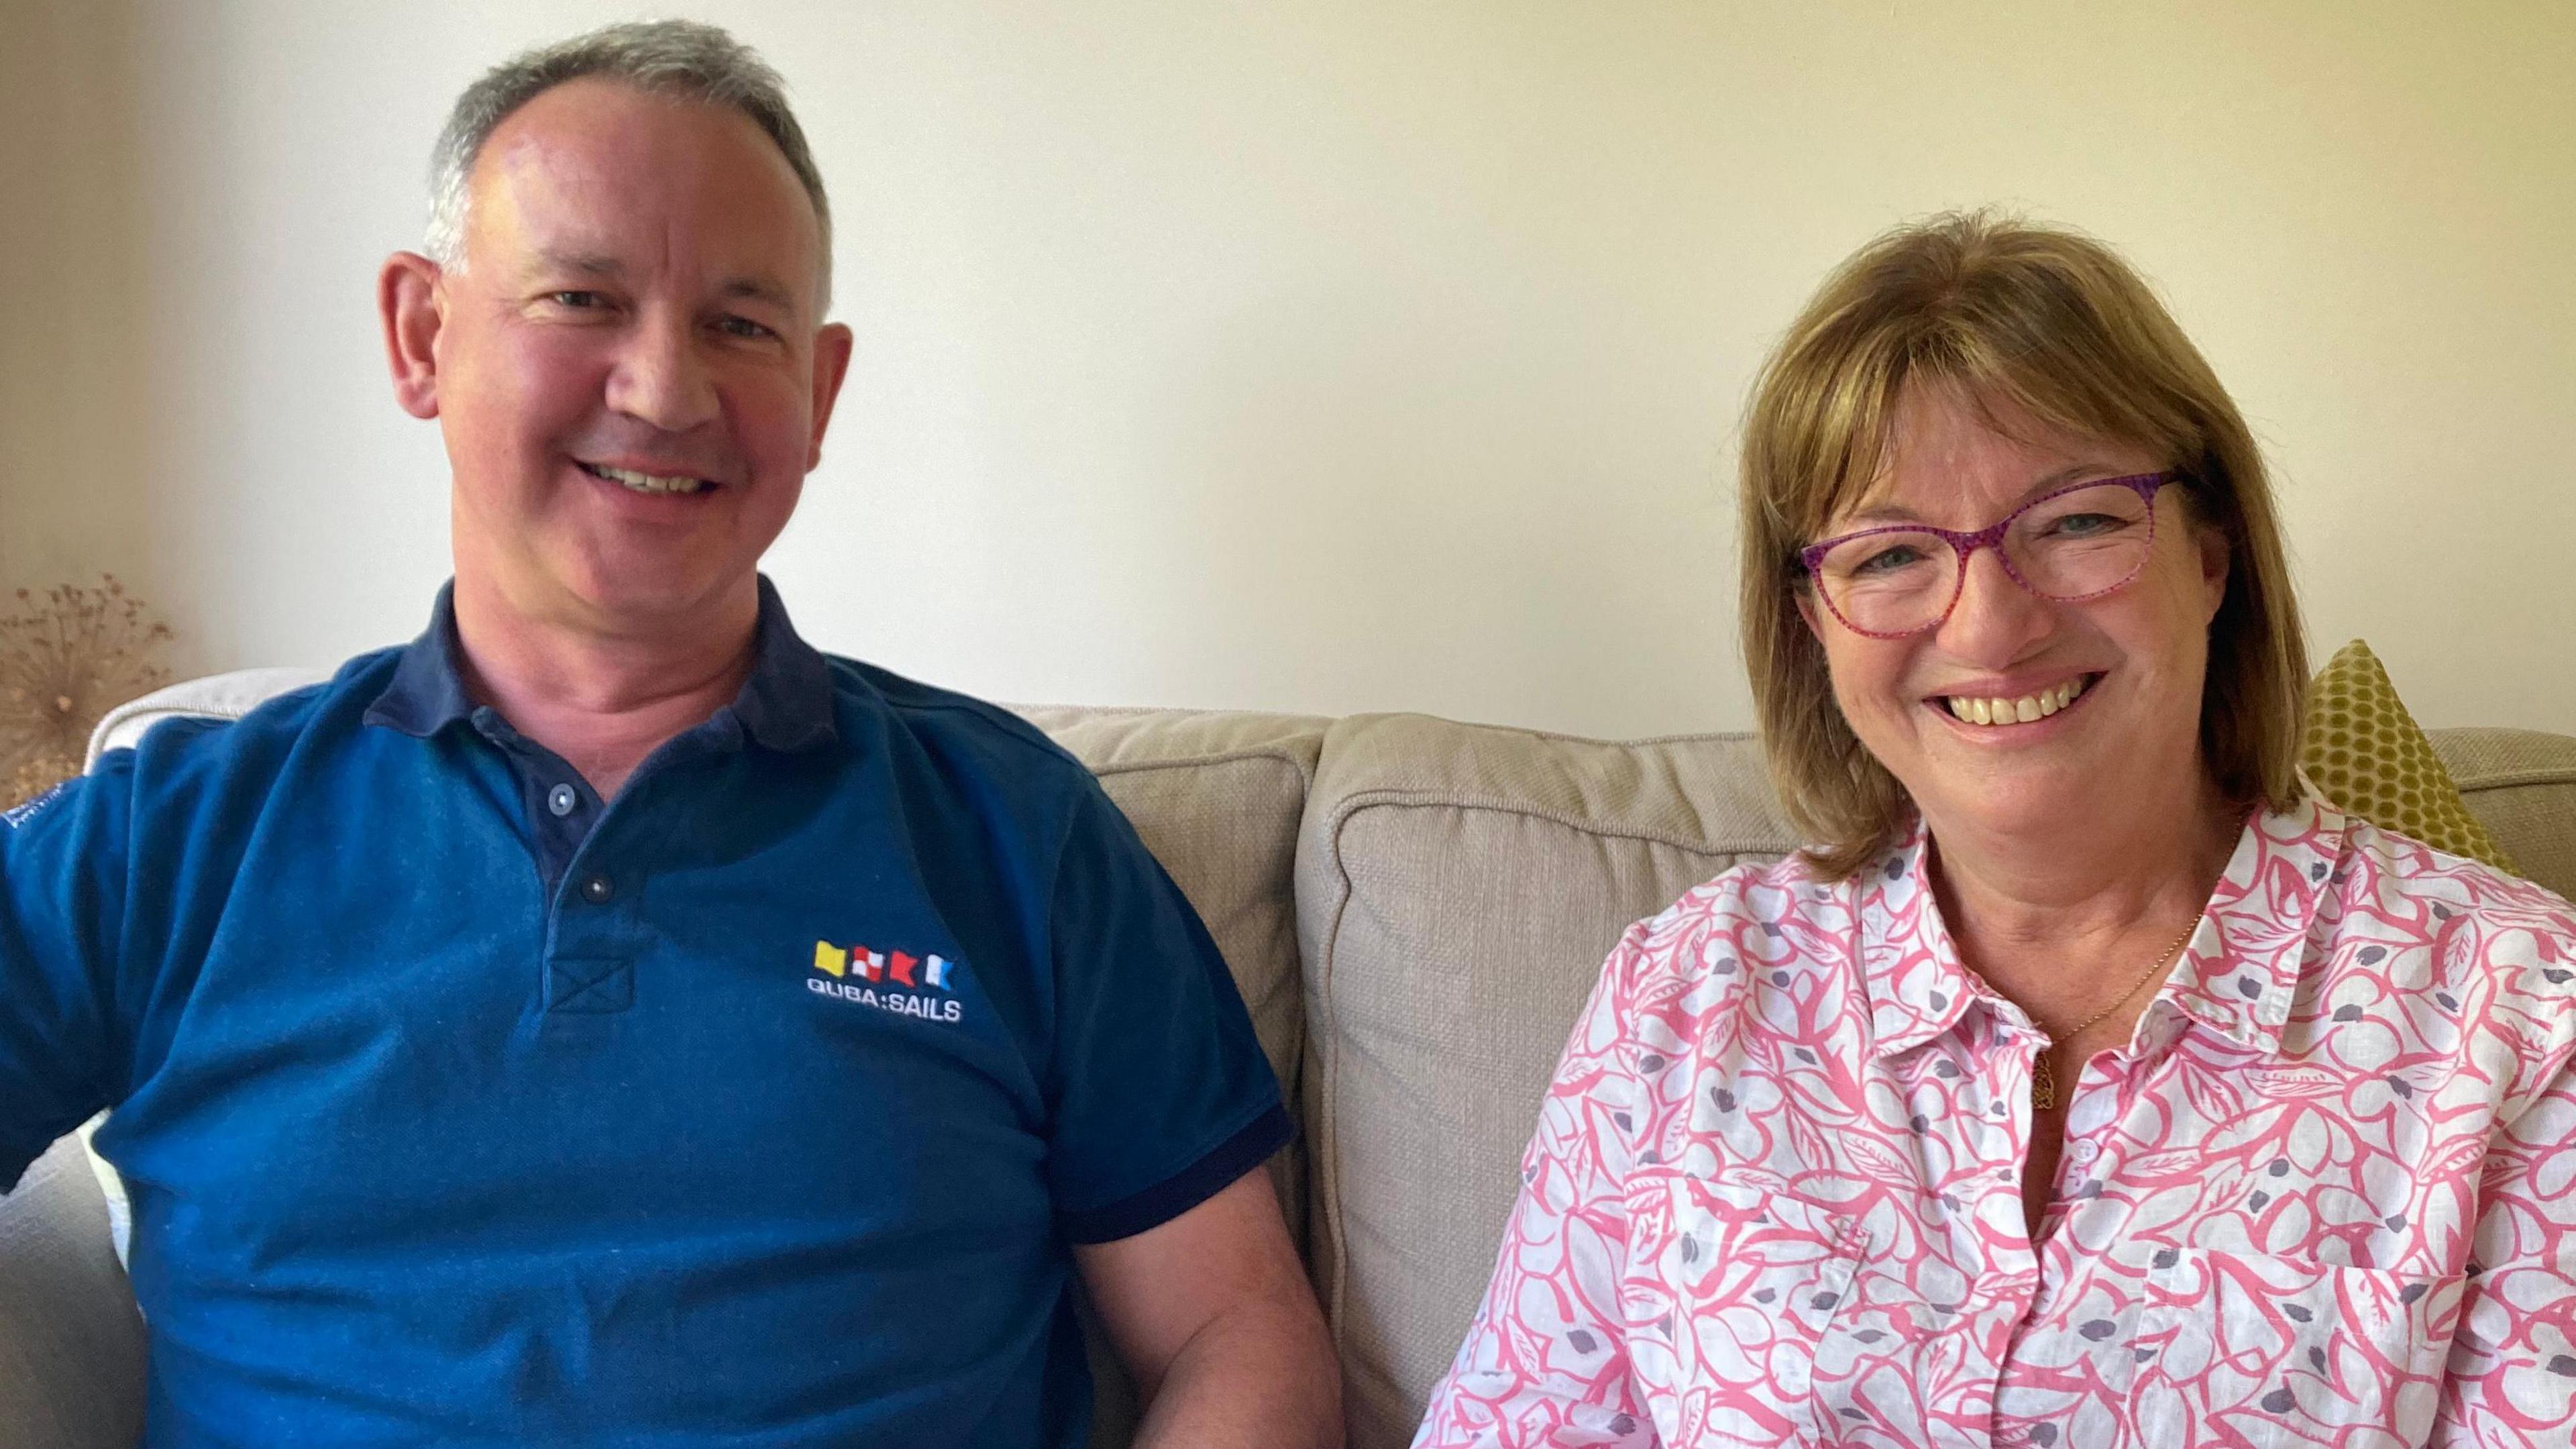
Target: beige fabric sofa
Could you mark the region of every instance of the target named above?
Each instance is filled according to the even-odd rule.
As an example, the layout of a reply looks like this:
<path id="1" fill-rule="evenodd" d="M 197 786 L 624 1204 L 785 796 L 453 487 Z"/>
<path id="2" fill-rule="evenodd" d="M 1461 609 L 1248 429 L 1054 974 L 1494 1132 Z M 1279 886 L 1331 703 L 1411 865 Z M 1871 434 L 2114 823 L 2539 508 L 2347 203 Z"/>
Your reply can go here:
<path id="1" fill-rule="evenodd" d="M 1481 1291 L 1534 1111 L 1570 1023 L 1619 930 L 1728 866 L 1790 850 L 1753 739 L 1725 734 L 1610 743 L 1403 715 L 1320 717 L 1042 707 L 1024 712 L 1090 765 L 1202 912 L 1229 959 L 1304 1131 L 1273 1166 L 1345 1362 L 1351 1442 L 1362 1449 L 1404 1444 Z M 142 1334 L 107 1239 L 109 1211 L 75 1144 L 66 1142 L 0 1208 L 0 1442 L 29 1449 L 131 1444 L 139 1417 Z M 2438 731 L 2434 740 L 2479 815 L 2535 880 L 2576 895 L 2576 737 L 2488 728 Z M 127 708 L 101 734 L 120 741 L 170 713 L 232 714 L 308 675 L 266 672 L 193 682 Z M 1105 1391 L 1103 1443 L 1124 1443 L 1125 1394 L 1112 1382 Z"/>

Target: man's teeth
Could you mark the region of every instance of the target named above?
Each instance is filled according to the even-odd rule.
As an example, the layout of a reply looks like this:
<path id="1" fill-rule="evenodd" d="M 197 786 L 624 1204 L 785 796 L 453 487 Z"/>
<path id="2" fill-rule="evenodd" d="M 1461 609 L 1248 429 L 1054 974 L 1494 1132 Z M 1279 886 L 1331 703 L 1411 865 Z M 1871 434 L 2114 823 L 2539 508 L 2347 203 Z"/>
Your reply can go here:
<path id="1" fill-rule="evenodd" d="M 597 475 L 638 492 L 662 494 L 681 494 L 694 493 L 706 485 L 703 480 L 691 477 L 655 475 L 594 464 L 590 469 Z"/>
<path id="2" fill-rule="evenodd" d="M 2005 724 L 2034 721 L 2059 712 L 2085 690 L 2087 681 L 2079 677 L 2035 695 L 2015 699 L 1951 696 L 1946 699 L 1951 712 L 1962 721 L 1979 725 Z"/>

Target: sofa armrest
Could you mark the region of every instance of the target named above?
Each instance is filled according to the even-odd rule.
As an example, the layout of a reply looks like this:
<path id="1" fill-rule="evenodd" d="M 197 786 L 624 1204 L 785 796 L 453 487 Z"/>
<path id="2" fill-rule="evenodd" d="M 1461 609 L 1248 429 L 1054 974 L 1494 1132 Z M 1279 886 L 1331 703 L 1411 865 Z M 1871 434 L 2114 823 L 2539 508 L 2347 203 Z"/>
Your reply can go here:
<path id="1" fill-rule="evenodd" d="M 30 1168 L 14 1190 L 0 1197 L 0 1424 L 12 1449 L 130 1449 L 139 1438 L 144 1411 L 145 1330 L 111 1241 L 109 1213 L 79 1137 L 66 1135 Z"/>

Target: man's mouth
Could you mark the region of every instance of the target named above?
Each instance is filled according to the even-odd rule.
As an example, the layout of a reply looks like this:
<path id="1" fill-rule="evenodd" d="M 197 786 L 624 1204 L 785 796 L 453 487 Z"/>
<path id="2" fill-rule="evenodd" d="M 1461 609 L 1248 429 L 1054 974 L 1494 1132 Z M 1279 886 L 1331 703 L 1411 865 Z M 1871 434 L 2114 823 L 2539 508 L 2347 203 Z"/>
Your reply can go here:
<path id="1" fill-rule="evenodd" d="M 687 476 L 655 474 L 576 461 L 578 466 L 591 476 L 617 484 L 633 492 L 649 494 L 690 494 L 713 489 L 719 486 L 711 480 Z"/>
<path id="2" fill-rule="evenodd" d="M 2075 702 L 2099 676 L 2082 675 L 2035 694 L 2015 698 L 1962 696 L 1958 695 L 1939 697 L 1951 713 L 1962 722 L 1980 726 L 1991 726 L 2031 722 L 2056 714 Z"/>

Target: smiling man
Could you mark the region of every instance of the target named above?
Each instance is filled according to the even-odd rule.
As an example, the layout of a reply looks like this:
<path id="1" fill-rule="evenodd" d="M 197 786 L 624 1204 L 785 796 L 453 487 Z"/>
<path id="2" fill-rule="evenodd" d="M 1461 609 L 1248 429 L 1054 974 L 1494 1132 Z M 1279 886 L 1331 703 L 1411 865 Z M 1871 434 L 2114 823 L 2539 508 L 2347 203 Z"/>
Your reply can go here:
<path id="1" fill-rule="evenodd" d="M 1223 962 L 1187 905 L 1082 767 L 1012 715 L 809 648 L 756 568 L 815 465 L 853 340 L 826 316 L 831 245 L 824 189 L 773 73 L 719 30 L 669 23 L 617 26 L 512 60 L 465 92 L 438 147 L 431 244 L 386 264 L 379 294 L 397 399 L 441 427 L 453 469 L 454 578 L 422 636 L 232 723 L 172 723 L 0 828 L 0 1182 L 91 1112 L 114 1108 L 96 1142 L 132 1188 L 135 1289 L 152 1327 L 149 1444 L 1073 1445 L 1084 1440 L 1090 1396 L 1071 1292 L 1084 1285 L 1150 1404 L 1140 1444 L 1312 1445 L 1338 1437 L 1333 1356 L 1262 1170 L 1288 1123 Z"/>

